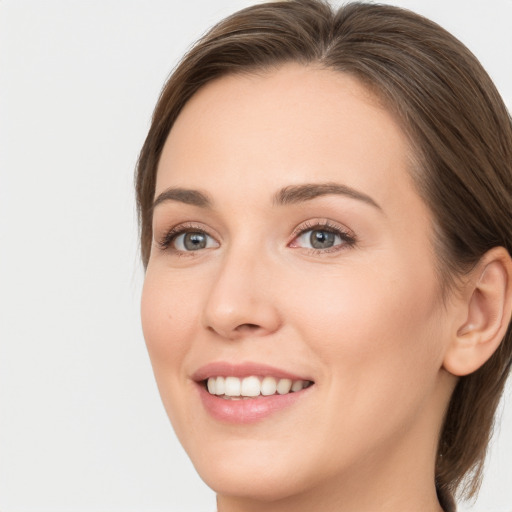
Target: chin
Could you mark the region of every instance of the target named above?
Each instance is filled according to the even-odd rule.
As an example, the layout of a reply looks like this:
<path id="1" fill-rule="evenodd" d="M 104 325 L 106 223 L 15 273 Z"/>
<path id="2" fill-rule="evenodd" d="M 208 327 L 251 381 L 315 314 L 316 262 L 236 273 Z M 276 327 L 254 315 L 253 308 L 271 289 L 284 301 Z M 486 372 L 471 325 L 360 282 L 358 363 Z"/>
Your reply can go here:
<path id="1" fill-rule="evenodd" d="M 207 485 L 219 495 L 264 502 L 274 502 L 305 493 L 310 489 L 320 486 L 322 482 L 332 477 L 332 472 L 341 473 L 341 466 L 346 466 L 338 459 L 335 469 L 328 464 L 329 455 L 312 446 L 306 447 L 302 436 L 298 437 L 273 435 L 271 439 L 260 439 L 255 433 L 255 437 L 247 436 L 224 438 L 209 437 L 209 443 L 204 443 L 196 438 L 192 446 L 184 445 L 199 475 Z"/>
<path id="2" fill-rule="evenodd" d="M 278 501 L 305 491 L 307 483 L 301 472 L 276 462 L 274 456 L 264 462 L 260 460 L 247 462 L 243 465 L 234 466 L 230 460 L 202 463 L 195 465 L 199 475 L 207 485 L 219 495 L 236 497 L 265 502 Z"/>

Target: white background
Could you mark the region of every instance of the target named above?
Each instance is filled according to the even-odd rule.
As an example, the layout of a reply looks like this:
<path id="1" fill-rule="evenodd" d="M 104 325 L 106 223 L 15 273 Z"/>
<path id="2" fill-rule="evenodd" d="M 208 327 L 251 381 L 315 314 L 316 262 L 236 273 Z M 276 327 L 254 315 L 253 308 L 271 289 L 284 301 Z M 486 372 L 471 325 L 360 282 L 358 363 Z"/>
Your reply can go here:
<path id="1" fill-rule="evenodd" d="M 148 129 L 151 112 L 166 76 L 189 45 L 215 22 L 230 13 L 253 2 L 241 0 L 193 0 L 185 3 L 172 0 L 0 0 L 0 511 L 5 512 L 116 512 L 213 511 L 214 494 L 200 481 L 175 438 L 159 400 L 140 328 L 138 303 L 143 275 L 138 260 L 132 177 L 137 155 Z M 512 0 L 462 1 L 403 0 L 397 3 L 433 18 L 464 41 L 488 69 L 505 99 L 512 107 Z M 512 404 L 510 385 L 501 430 L 492 448 L 487 475 L 479 500 L 474 506 L 461 506 L 460 511 L 512 512 Z"/>

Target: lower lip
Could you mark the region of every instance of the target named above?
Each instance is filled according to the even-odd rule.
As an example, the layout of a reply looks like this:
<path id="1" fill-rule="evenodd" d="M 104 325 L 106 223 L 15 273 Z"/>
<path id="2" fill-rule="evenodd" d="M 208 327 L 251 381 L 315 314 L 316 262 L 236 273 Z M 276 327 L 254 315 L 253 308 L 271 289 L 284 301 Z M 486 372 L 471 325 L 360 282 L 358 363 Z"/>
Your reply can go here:
<path id="1" fill-rule="evenodd" d="M 312 387 L 305 388 L 301 391 L 288 393 L 283 395 L 260 396 L 253 398 L 234 400 L 221 398 L 208 392 L 202 383 L 198 383 L 200 397 L 205 408 L 210 415 L 217 420 L 230 423 L 245 424 L 257 422 L 273 414 L 283 410 L 291 406 L 308 394 Z"/>

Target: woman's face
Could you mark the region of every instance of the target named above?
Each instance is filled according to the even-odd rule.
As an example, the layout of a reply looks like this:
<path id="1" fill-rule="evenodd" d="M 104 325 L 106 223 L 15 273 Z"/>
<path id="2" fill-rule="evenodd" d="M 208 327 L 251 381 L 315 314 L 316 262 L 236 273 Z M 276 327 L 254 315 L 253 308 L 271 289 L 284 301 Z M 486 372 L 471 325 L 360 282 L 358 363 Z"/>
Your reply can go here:
<path id="1" fill-rule="evenodd" d="M 393 118 L 358 81 L 340 73 L 288 64 L 270 73 L 220 78 L 204 87 L 187 103 L 167 139 L 158 168 L 153 224 L 154 238 L 142 298 L 143 329 L 161 397 L 178 436 L 203 479 L 218 493 L 277 499 L 340 481 L 356 489 L 361 481 L 383 484 L 405 468 L 405 483 L 412 474 L 431 474 L 442 413 L 449 395 L 448 376 L 441 367 L 450 321 L 441 301 L 431 241 L 431 215 L 411 183 L 408 141 Z"/>

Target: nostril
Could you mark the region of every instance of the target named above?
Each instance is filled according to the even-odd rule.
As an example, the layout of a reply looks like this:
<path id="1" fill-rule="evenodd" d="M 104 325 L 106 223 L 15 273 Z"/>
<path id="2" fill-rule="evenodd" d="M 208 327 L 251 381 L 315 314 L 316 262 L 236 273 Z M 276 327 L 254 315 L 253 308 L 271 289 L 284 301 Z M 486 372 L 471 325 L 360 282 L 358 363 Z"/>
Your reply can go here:
<path id="1" fill-rule="evenodd" d="M 233 329 L 234 330 L 224 332 L 224 331 L 214 326 L 208 326 L 207 329 L 212 332 L 216 333 L 231 339 L 254 335 L 258 334 L 262 329 L 261 325 L 249 323 L 243 323 L 245 324 L 240 324 Z"/>
<path id="2" fill-rule="evenodd" d="M 256 324 L 246 323 L 238 326 L 237 326 L 235 330 L 241 332 L 248 331 L 252 331 L 256 330 L 260 328 L 260 326 Z"/>

